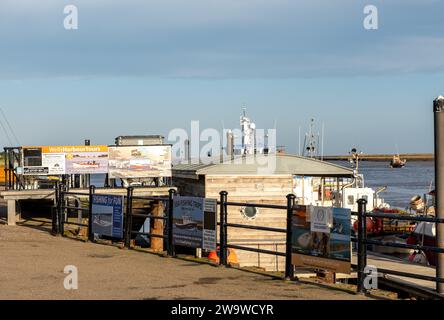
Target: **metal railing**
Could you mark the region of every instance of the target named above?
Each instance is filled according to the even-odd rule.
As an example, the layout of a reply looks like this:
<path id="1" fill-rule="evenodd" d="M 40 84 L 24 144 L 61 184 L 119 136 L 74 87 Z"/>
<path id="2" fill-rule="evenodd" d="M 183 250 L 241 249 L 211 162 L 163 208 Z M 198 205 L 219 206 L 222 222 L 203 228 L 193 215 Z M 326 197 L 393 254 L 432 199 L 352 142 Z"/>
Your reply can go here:
<path id="1" fill-rule="evenodd" d="M 95 192 L 95 187 L 90 185 L 89 193 L 70 192 L 66 190 L 66 185 L 60 183 L 56 183 L 55 197 L 56 207 L 53 212 L 52 225 L 52 232 L 55 234 L 59 234 L 64 235 L 65 231 L 65 225 L 70 225 L 87 228 L 88 232 L 88 240 L 92 241 L 93 237 L 91 223 L 92 225 L 91 208 L 92 202 L 91 200 L 92 196 Z M 87 218 L 88 222 L 87 224 L 69 221 L 69 213 L 76 210 L 82 219 L 83 217 L 83 213 L 87 211 Z M 81 203 L 78 197 L 88 197 L 88 207 L 86 208 L 81 206 Z M 69 198 L 75 196 L 78 204 L 76 207 L 69 204 Z"/>
<path id="2" fill-rule="evenodd" d="M 228 249 L 234 249 L 270 255 L 285 258 L 285 279 L 294 279 L 294 267 L 292 263 L 292 229 L 293 211 L 295 204 L 295 196 L 291 194 L 286 195 L 287 205 L 282 205 L 234 202 L 228 201 L 228 195 L 227 191 L 222 191 L 217 202 L 219 209 L 219 220 L 217 224 L 219 228 L 219 265 L 228 266 Z M 173 214 L 174 198 L 176 193 L 174 189 L 170 189 L 168 196 L 134 196 L 134 187 L 129 187 L 124 198 L 126 200 L 123 231 L 124 236 L 122 240 L 126 248 L 131 248 L 131 239 L 135 236 L 140 235 L 152 238 L 160 238 L 166 241 L 166 249 L 168 256 L 175 256 L 175 251 L 173 229 Z M 433 246 L 406 244 L 380 240 L 368 239 L 366 218 L 394 219 L 415 222 L 444 223 L 444 219 L 439 219 L 428 217 L 419 217 L 366 212 L 366 200 L 361 198 L 358 202 L 358 212 L 351 213 L 358 216 L 358 224 L 357 237 L 352 237 L 352 242 L 357 242 L 357 265 L 352 265 L 353 269 L 357 270 L 357 293 L 366 293 L 365 283 L 368 251 L 366 246 L 371 245 L 427 251 L 433 252 L 437 254 L 444 254 L 444 248 Z M 53 214 L 53 232 L 57 234 L 64 234 L 64 225 L 71 225 L 88 228 L 88 239 L 93 242 L 94 238 L 92 231 L 92 197 L 95 193 L 95 187 L 91 186 L 88 193 L 66 191 L 63 184 L 57 184 L 55 196 L 56 200 L 56 207 Z M 228 209 L 230 207 L 249 207 L 282 210 L 286 210 L 286 228 L 280 228 L 247 224 L 228 223 Z M 285 252 L 280 251 L 249 247 L 244 245 L 229 243 L 229 229 L 239 229 L 252 230 L 285 234 Z M 142 232 L 133 230 L 133 218 L 140 218 L 166 221 L 162 233 Z M 444 279 L 428 275 L 378 268 L 379 273 L 434 282 L 437 284 L 444 283 Z M 166 202 L 163 214 L 156 215 L 137 212 L 140 208 L 133 207 L 136 201 L 140 203 L 146 201 Z M 72 222 L 67 219 L 68 215 L 71 210 L 79 212 L 87 212 L 88 224 Z M 80 197 L 88 198 L 88 207 L 71 205 L 66 201 L 68 197 Z"/>
<path id="3" fill-rule="evenodd" d="M 357 289 L 359 293 L 366 293 L 367 291 L 364 284 L 366 276 L 365 269 L 367 266 L 367 245 L 378 245 L 388 247 L 409 249 L 432 252 L 436 254 L 444 254 L 444 248 L 440 248 L 436 246 L 430 246 L 407 244 L 370 239 L 367 236 L 367 218 L 378 218 L 409 221 L 416 222 L 426 222 L 438 224 L 440 223 L 444 223 L 444 219 L 440 219 L 429 217 L 423 217 L 407 216 L 392 214 L 388 214 L 369 212 L 366 211 L 367 200 L 361 198 L 358 202 L 358 213 L 352 213 L 358 216 L 358 224 L 357 237 L 352 238 L 352 241 L 357 242 L 357 259 L 358 264 L 354 267 L 357 269 L 358 277 L 358 287 Z M 435 277 L 396 270 L 383 269 L 376 266 L 378 273 L 386 274 L 421 280 L 431 281 L 436 283 L 436 290 L 439 294 L 439 284 L 444 282 L 443 278 L 438 277 L 438 272 Z M 436 273 L 438 270 L 436 267 Z"/>
<path id="4" fill-rule="evenodd" d="M 232 202 L 228 202 L 228 194 L 225 190 L 220 193 L 220 200 L 218 201 L 220 218 L 219 224 L 219 245 L 220 249 L 219 256 L 220 265 L 228 265 L 227 257 L 229 248 L 259 253 L 285 257 L 285 279 L 294 279 L 294 268 L 291 261 L 292 257 L 292 224 L 293 208 L 295 204 L 295 195 L 291 194 L 287 194 L 287 205 L 257 204 L 250 203 Z M 286 224 L 286 228 L 276 228 L 264 226 L 257 226 L 242 224 L 228 223 L 228 206 L 235 206 L 260 208 L 286 210 L 287 215 Z M 236 245 L 228 243 L 228 228 L 233 228 L 253 230 L 274 232 L 277 233 L 286 234 L 286 239 L 285 244 L 286 248 L 285 252 L 275 251 Z"/>
<path id="5" fill-rule="evenodd" d="M 131 246 L 131 240 L 133 235 L 146 236 L 150 238 L 161 238 L 167 241 L 167 254 L 170 256 L 174 256 L 173 231 L 173 206 L 174 196 L 176 192 L 174 189 L 169 189 L 169 197 L 149 196 L 133 196 L 134 187 L 130 187 L 127 189 L 126 204 L 125 238 L 124 236 L 125 247 L 129 249 Z M 167 206 L 166 214 L 162 215 L 158 215 L 134 213 L 134 209 L 133 204 L 134 200 L 143 201 L 167 201 L 168 205 Z M 167 222 L 166 228 L 162 229 L 164 230 L 163 234 L 148 232 L 133 231 L 133 217 L 146 218 L 154 220 L 161 220 Z"/>

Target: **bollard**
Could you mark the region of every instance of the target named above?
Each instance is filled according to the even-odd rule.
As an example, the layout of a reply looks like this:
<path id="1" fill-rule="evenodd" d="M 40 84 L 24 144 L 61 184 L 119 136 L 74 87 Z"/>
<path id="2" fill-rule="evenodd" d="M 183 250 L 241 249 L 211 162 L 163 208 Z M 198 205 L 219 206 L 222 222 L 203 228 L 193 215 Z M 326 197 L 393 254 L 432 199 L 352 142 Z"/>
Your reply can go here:
<path id="1" fill-rule="evenodd" d="M 174 211 L 174 196 L 176 192 L 174 189 L 169 189 L 168 208 L 167 228 L 168 236 L 168 241 L 167 252 L 168 256 L 173 257 L 175 253 L 174 247 L 173 230 L 173 221 L 174 215 L 173 217 Z"/>
<path id="2" fill-rule="evenodd" d="M 93 185 L 89 187 L 89 201 L 88 220 L 88 241 L 94 241 L 94 235 L 92 231 L 92 223 L 93 219 L 92 218 L 92 199 L 95 192 L 95 186 Z"/>
<path id="3" fill-rule="evenodd" d="M 367 246 L 365 242 L 366 238 L 366 208 L 367 200 L 363 199 L 360 199 L 357 201 L 358 205 L 358 257 L 357 255 L 358 261 L 358 278 L 357 289 L 358 293 L 366 293 L 366 290 L 364 286 L 365 274 L 365 268 L 367 264 L 367 257 L 366 246 Z"/>
<path id="4" fill-rule="evenodd" d="M 286 244 L 285 277 L 286 280 L 294 280 L 294 268 L 292 264 L 292 224 L 293 210 L 296 198 L 294 194 L 287 194 L 287 225 L 286 240 Z"/>
<path id="5" fill-rule="evenodd" d="M 225 266 L 227 265 L 227 225 L 226 227 L 227 219 L 227 204 L 226 206 L 228 192 L 224 191 L 220 191 L 220 234 L 219 239 L 220 237 L 219 254 L 219 264 Z"/>
<path id="6" fill-rule="evenodd" d="M 435 206 L 437 219 L 444 219 L 444 152 L 444 96 L 439 96 L 433 101 L 434 121 L 434 136 L 435 158 L 435 170 L 436 202 Z M 436 253 L 436 278 L 444 278 L 444 254 L 440 253 Z M 441 249 L 444 248 L 444 224 L 440 223 L 436 223 L 436 246 Z M 436 291 L 440 294 L 444 294 L 444 283 L 436 282 Z"/>
<path id="7" fill-rule="evenodd" d="M 126 214 L 125 243 L 125 247 L 130 250 L 132 231 L 132 207 L 133 187 L 129 187 L 127 190 L 127 199 Z"/>

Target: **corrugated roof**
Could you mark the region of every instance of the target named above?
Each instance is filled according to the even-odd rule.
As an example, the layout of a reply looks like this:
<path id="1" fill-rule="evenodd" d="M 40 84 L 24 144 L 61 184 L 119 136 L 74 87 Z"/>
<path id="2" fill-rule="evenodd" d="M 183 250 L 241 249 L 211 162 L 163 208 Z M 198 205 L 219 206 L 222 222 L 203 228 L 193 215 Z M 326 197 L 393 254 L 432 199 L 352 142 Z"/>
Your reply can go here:
<path id="1" fill-rule="evenodd" d="M 233 160 L 226 160 L 221 163 L 206 164 L 202 163 L 178 164 L 173 167 L 173 175 L 200 175 L 223 174 L 246 174 L 251 175 L 260 174 L 264 175 L 269 174 L 285 174 L 315 176 L 346 177 L 353 177 L 353 170 L 348 168 L 327 162 L 299 156 L 282 154 L 262 155 L 238 157 Z"/>

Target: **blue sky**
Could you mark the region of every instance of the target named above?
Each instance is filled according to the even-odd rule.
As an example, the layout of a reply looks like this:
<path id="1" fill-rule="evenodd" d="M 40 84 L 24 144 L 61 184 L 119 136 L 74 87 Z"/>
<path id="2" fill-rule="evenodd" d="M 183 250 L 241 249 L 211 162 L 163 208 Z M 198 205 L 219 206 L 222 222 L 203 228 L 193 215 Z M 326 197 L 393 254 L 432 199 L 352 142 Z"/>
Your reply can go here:
<path id="1" fill-rule="evenodd" d="M 81 144 L 86 137 L 98 144 L 112 144 L 115 136 L 133 134 L 167 134 L 173 128 L 189 129 L 191 120 L 200 120 L 202 128 L 210 127 L 218 129 L 238 127 L 241 105 L 246 104 L 248 113 L 260 128 L 272 128 L 277 124 L 278 144 L 285 145 L 289 151 L 296 152 L 298 147 L 298 128 L 306 129 L 312 116 L 326 127 L 325 150 L 327 154 L 347 153 L 354 145 L 366 153 L 385 152 L 432 152 L 433 145 L 432 101 L 438 94 L 444 94 L 444 21 L 441 16 L 444 2 L 437 0 L 340 0 L 336 1 L 318 0 L 303 1 L 277 0 L 194 0 L 62 1 L 0 0 L 0 103 L 22 145 Z M 66 31 L 63 27 L 63 7 L 68 4 L 75 4 L 79 11 L 79 30 Z M 370 31 L 363 29 L 363 7 L 369 3 L 379 8 L 379 29 Z M 0 145 L 9 145 L 8 139 L 0 132 Z"/>

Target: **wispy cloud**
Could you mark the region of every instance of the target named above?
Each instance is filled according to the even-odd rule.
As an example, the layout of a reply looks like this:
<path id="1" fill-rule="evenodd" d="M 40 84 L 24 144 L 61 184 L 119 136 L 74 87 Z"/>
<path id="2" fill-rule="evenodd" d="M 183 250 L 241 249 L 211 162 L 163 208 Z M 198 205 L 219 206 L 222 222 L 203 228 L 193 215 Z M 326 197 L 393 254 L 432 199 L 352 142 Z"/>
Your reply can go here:
<path id="1" fill-rule="evenodd" d="M 443 2 L 434 0 L 374 1 L 380 10 L 380 31 L 365 31 L 362 26 L 364 1 L 343 0 L 334 3 L 320 0 L 302 1 L 278 0 L 228 0 L 224 1 L 206 0 L 103 1 L 72 0 L 79 9 L 79 31 L 67 31 L 63 29 L 63 2 L 52 0 L 33 1 L 27 0 L 3 0 L 0 6 L 0 79 L 20 79 L 34 77 L 99 77 L 146 76 L 192 78 L 271 78 L 376 75 L 444 71 L 444 63 L 441 57 L 444 47 L 443 22 L 438 15 L 444 8 Z"/>

